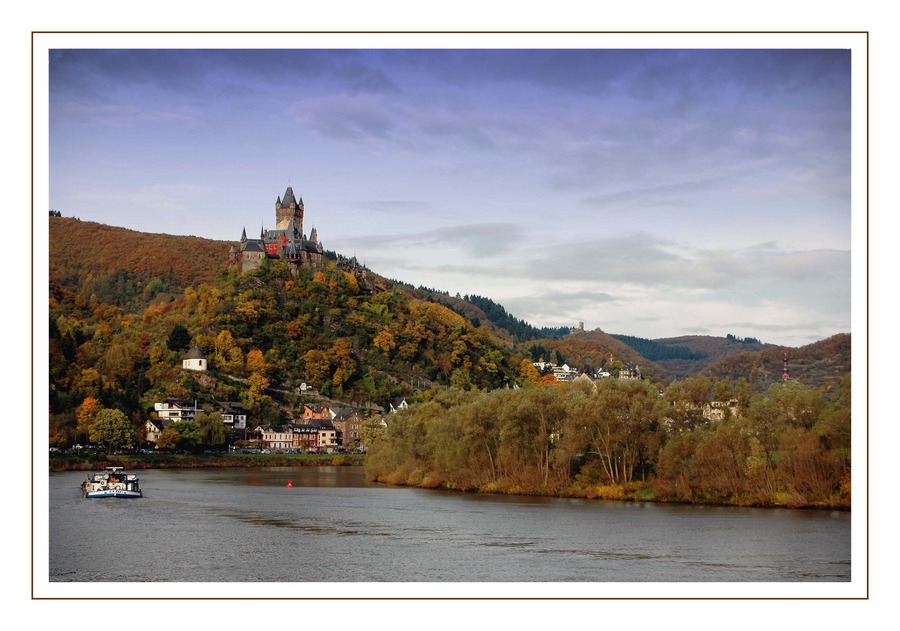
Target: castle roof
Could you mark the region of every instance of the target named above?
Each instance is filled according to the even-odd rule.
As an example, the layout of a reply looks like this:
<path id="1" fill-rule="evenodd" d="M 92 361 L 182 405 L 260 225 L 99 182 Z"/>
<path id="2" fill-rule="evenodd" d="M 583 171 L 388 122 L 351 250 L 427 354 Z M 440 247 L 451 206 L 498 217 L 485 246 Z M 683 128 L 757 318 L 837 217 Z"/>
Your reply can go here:
<path id="1" fill-rule="evenodd" d="M 241 251 L 252 252 L 266 252 L 265 248 L 260 240 L 254 240 L 247 240 L 242 243 Z"/>
<path id="2" fill-rule="evenodd" d="M 296 205 L 297 201 L 295 197 L 291 186 L 288 186 L 282 199 L 281 200 L 280 205 L 285 206 Z"/>

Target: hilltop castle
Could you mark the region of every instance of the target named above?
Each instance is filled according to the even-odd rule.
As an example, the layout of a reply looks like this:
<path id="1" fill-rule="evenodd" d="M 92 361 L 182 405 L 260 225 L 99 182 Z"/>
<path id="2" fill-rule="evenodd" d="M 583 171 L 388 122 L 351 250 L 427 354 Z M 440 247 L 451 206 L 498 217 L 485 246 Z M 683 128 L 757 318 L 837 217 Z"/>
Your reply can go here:
<path id="1" fill-rule="evenodd" d="M 304 205 L 302 200 L 295 197 L 292 187 L 288 186 L 283 197 L 278 197 L 275 204 L 276 218 L 276 225 L 274 230 L 261 229 L 260 239 L 248 239 L 244 228 L 238 249 L 231 247 L 230 256 L 231 262 L 237 265 L 240 273 L 248 272 L 259 267 L 265 259 L 281 259 L 298 266 L 320 266 L 324 259 L 324 248 L 318 240 L 317 230 L 313 228 L 308 239 L 303 232 Z"/>

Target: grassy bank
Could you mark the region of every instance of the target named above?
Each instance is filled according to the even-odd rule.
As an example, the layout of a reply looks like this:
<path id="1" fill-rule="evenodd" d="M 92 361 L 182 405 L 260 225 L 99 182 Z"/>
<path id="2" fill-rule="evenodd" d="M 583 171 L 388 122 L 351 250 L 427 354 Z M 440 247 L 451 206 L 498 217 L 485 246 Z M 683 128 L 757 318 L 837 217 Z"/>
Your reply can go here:
<path id="1" fill-rule="evenodd" d="M 121 466 L 127 469 L 206 468 L 245 467 L 318 466 L 350 466 L 363 464 L 365 456 L 361 455 L 339 454 L 332 455 L 324 454 L 178 454 L 156 455 L 122 455 L 91 454 L 80 456 L 73 455 L 51 456 L 49 466 L 50 471 L 97 470 L 110 466 Z"/>

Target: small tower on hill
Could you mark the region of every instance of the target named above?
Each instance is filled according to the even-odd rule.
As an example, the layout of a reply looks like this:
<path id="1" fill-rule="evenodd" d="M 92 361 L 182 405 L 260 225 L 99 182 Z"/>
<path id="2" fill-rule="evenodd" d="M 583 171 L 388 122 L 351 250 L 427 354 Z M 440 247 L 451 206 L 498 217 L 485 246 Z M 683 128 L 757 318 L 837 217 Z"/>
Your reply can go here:
<path id="1" fill-rule="evenodd" d="M 182 366 L 184 370 L 205 371 L 208 369 L 208 361 L 207 359 L 200 350 L 196 343 L 195 343 L 189 351 L 182 357 Z"/>

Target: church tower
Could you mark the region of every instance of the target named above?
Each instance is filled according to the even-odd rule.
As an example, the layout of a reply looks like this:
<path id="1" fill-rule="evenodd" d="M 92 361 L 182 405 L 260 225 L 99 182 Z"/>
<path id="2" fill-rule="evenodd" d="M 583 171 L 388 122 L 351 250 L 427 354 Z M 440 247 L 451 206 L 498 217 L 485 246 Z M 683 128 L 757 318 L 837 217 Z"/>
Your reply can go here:
<path id="1" fill-rule="evenodd" d="M 292 219 L 299 235 L 303 235 L 303 220 L 304 208 L 302 198 L 298 200 L 295 198 L 292 187 L 288 186 L 283 197 L 278 198 L 275 205 L 276 209 L 276 230 L 286 230 L 289 226 Z"/>

